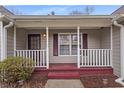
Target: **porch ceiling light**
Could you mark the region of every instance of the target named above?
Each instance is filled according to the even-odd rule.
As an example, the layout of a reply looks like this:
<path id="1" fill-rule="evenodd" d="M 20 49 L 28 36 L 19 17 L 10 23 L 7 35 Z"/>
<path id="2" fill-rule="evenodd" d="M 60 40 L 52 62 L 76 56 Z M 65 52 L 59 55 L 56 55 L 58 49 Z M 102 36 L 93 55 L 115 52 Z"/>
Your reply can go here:
<path id="1" fill-rule="evenodd" d="M 46 37 L 46 34 L 43 34 L 43 37 Z"/>

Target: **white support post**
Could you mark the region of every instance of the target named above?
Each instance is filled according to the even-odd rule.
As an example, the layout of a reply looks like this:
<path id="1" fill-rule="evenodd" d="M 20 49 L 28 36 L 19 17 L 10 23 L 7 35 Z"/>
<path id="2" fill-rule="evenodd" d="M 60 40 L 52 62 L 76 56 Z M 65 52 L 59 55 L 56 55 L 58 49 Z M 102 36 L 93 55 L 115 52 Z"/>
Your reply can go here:
<path id="1" fill-rule="evenodd" d="M 50 28 L 46 27 L 46 60 L 47 70 L 49 67 L 49 29 Z"/>
<path id="2" fill-rule="evenodd" d="M 112 62 L 113 58 L 112 59 L 113 55 L 113 29 L 111 24 L 110 31 L 110 38 L 111 44 L 110 48 L 111 46 L 110 55 L 110 64 L 113 68 L 113 60 Z"/>
<path id="3" fill-rule="evenodd" d="M 77 30 L 77 42 L 78 40 L 77 45 L 77 65 L 79 69 L 80 67 L 80 27 L 78 25 Z"/>
<path id="4" fill-rule="evenodd" d="M 15 54 L 16 50 L 16 26 L 14 26 L 14 56 L 16 56 L 16 52 Z"/>
<path id="5" fill-rule="evenodd" d="M 1 60 L 0 58 L 1 61 L 4 60 L 4 52 L 5 54 L 4 49 L 4 32 L 3 27 L 3 23 L 4 22 L 0 21 L 0 28 L 1 40 L 0 39 L 1 43 L 0 41 L 1 45 L 0 43 L 1 47 L 1 54 L 0 52 L 1 56 Z"/>

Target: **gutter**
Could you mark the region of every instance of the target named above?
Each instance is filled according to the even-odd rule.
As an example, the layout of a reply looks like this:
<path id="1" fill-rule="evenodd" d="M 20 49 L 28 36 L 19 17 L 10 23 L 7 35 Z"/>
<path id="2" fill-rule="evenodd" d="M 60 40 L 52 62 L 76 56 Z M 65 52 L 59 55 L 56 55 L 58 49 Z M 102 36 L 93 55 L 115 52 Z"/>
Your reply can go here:
<path id="1" fill-rule="evenodd" d="M 118 27 L 120 28 L 120 49 L 121 49 L 120 53 L 121 67 L 121 75 L 118 79 L 114 80 L 118 83 L 119 83 L 124 86 L 124 26 L 123 25 L 118 23 L 117 20 L 117 19 L 113 21 L 113 24 Z"/>
<path id="2" fill-rule="evenodd" d="M 14 25 L 14 21 L 8 17 L 4 15 L 3 14 L 0 18 L 0 20 L 4 21 L 2 20 L 5 19 L 6 19 L 10 22 L 8 24 L 4 26 L 2 31 L 1 32 L 1 44 L 2 42 L 1 47 L 1 60 L 4 60 L 7 56 L 7 29 L 13 26 Z"/>

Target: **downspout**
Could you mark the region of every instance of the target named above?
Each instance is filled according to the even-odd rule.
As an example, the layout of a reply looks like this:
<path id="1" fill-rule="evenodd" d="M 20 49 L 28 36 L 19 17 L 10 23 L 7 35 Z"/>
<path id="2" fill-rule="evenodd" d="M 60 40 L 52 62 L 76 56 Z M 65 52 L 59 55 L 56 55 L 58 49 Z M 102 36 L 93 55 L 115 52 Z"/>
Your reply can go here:
<path id="1" fill-rule="evenodd" d="M 7 29 L 13 26 L 14 25 L 13 22 L 9 22 L 9 24 L 5 25 L 3 29 L 4 39 L 4 60 L 7 56 Z"/>
<path id="2" fill-rule="evenodd" d="M 13 22 L 14 22 L 12 19 L 7 16 L 3 15 L 0 16 L 0 21 L 3 21 L 3 19 L 7 19 L 9 22 L 10 23 L 4 26 L 2 31 L 1 32 L 1 61 L 5 59 L 7 56 L 7 30 L 8 28 L 13 26 Z"/>
<path id="3" fill-rule="evenodd" d="M 117 23 L 117 21 L 115 21 L 112 23 L 116 26 L 120 28 L 120 57 L 121 65 L 120 63 L 121 67 L 121 76 L 117 79 L 115 81 L 123 85 L 124 87 L 124 26 L 121 24 Z"/>

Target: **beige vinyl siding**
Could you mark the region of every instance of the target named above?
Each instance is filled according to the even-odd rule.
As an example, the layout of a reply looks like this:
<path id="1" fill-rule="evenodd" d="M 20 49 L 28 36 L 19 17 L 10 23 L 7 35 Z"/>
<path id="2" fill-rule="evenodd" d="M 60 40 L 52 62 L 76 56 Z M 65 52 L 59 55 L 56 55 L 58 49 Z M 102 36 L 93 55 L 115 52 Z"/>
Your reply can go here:
<path id="1" fill-rule="evenodd" d="M 49 43 L 50 57 L 50 63 L 76 63 L 77 61 L 77 56 L 53 56 L 53 34 L 60 33 L 77 33 L 77 30 L 75 29 L 53 29 L 49 30 Z M 95 48 L 100 48 L 100 31 L 98 30 L 81 30 L 80 32 L 89 34 L 88 35 L 88 48 L 92 48 L 97 49 Z"/>
<path id="2" fill-rule="evenodd" d="M 114 69 L 114 74 L 118 76 L 120 76 L 120 29 L 116 27 L 114 27 L 113 32 L 113 69 L 114 67 L 113 71 Z"/>
<path id="3" fill-rule="evenodd" d="M 17 29 L 16 32 L 16 49 L 19 50 L 25 50 L 26 48 L 26 34 L 24 29 Z"/>
<path id="4" fill-rule="evenodd" d="M 102 29 L 101 30 L 101 48 L 104 49 L 110 49 L 110 43 L 111 45 L 110 38 L 110 28 L 104 28 Z"/>
<path id="5" fill-rule="evenodd" d="M 9 56 L 13 56 L 14 54 L 14 33 L 13 28 L 9 28 L 7 31 L 7 54 L 8 58 Z"/>

